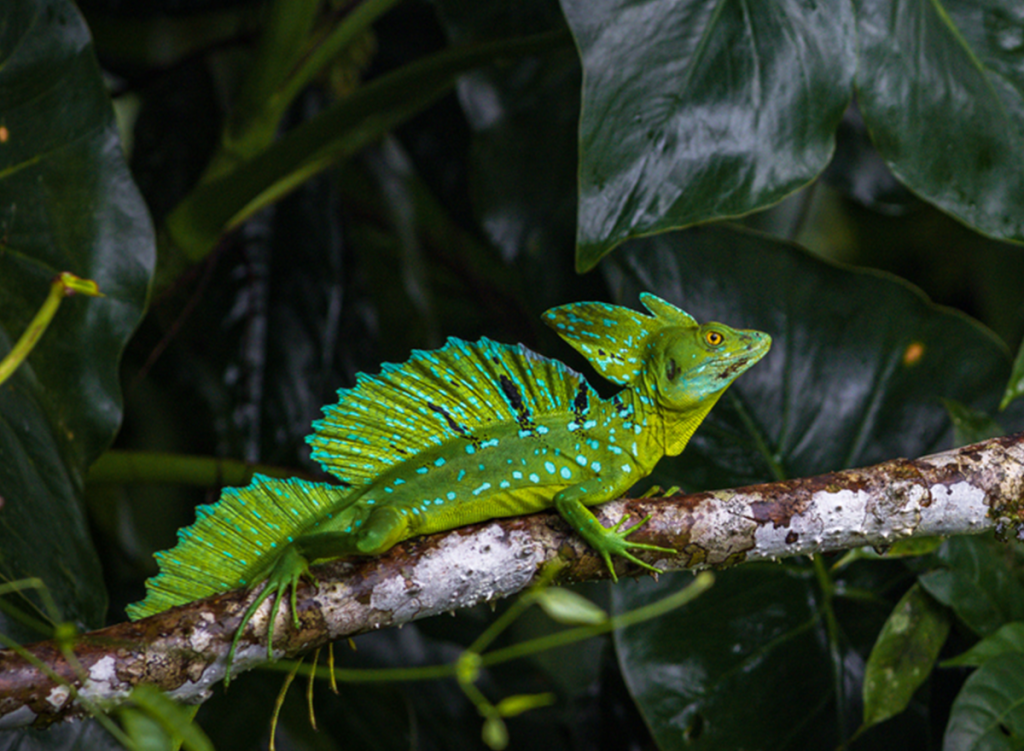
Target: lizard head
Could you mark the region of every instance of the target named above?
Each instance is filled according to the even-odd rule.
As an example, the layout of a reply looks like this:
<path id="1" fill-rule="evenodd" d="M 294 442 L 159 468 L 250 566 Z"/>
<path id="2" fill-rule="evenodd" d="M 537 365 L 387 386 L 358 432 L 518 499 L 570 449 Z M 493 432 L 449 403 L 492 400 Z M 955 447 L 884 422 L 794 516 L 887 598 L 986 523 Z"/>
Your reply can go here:
<path id="1" fill-rule="evenodd" d="M 679 411 L 685 411 L 714 400 L 740 375 L 764 356 L 770 347 L 771 338 L 768 334 L 753 330 L 737 330 L 723 324 L 711 322 L 700 325 L 681 327 L 668 327 L 652 334 L 648 341 L 649 352 L 643 378 L 647 389 L 663 408 Z"/>
<path id="2" fill-rule="evenodd" d="M 768 350 L 771 340 L 767 334 L 750 330 L 739 330 L 717 323 L 700 324 L 683 310 L 646 291 L 639 296 L 650 316 L 624 307 L 596 302 L 574 303 L 554 308 L 544 313 L 543 318 L 559 335 L 582 354 L 605 378 L 619 385 L 643 388 L 655 396 L 664 407 L 675 410 L 684 409 L 724 390 L 738 376 L 762 357 Z"/>

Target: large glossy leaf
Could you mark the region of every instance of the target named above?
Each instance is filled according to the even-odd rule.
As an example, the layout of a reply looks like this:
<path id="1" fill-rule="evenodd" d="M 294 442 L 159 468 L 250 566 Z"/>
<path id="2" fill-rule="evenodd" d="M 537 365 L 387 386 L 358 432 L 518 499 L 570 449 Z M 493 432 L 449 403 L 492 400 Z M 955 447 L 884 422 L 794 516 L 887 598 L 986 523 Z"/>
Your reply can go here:
<path id="1" fill-rule="evenodd" d="M 987 330 L 959 314 L 931 305 L 917 290 L 891 276 L 843 269 L 820 261 L 789 245 L 727 228 L 711 228 L 629 242 L 606 264 L 616 300 L 634 305 L 638 291 L 649 290 L 683 307 L 697 318 L 764 330 L 774 336 L 772 349 L 763 361 L 742 376 L 701 427 L 680 459 L 661 463 L 659 482 L 699 489 L 805 475 L 902 456 L 916 456 L 946 446 L 952 438 L 941 396 L 992 409 L 1010 367 L 1006 351 Z M 618 637 L 623 672 L 662 748 L 825 748 L 849 737 L 859 722 L 864 661 L 893 602 L 828 597 L 828 591 L 881 591 L 880 581 L 854 586 L 848 571 L 830 572 L 825 566 L 794 561 L 784 566 L 741 566 L 722 573 L 710 595 L 643 628 L 631 629 Z M 904 748 L 901 732 L 913 731 L 914 714 L 887 721 L 871 738 L 886 737 L 873 747 Z M 644 586 L 615 588 L 617 609 L 637 607 L 666 590 Z M 912 578 L 893 563 L 862 563 L 866 575 Z"/>
<path id="2" fill-rule="evenodd" d="M 106 598 L 80 499 L 84 469 L 110 443 L 122 417 L 117 365 L 120 354 L 144 307 L 155 249 L 147 212 L 126 169 L 109 102 L 84 23 L 69 0 L 28 0 L 0 4 L 0 91 L 2 136 L 0 147 L 0 356 L 5 354 L 45 298 L 52 276 L 64 270 L 95 280 L 107 297 L 66 299 L 49 330 L 23 366 L 0 389 L 0 578 L 16 579 L 31 575 L 42 577 L 57 602 L 60 617 L 93 627 L 102 625 Z M 4 619 L 0 629 L 19 637 L 42 636 L 19 629 Z"/>
<path id="3" fill-rule="evenodd" d="M 1008 622 L 1024 620 L 1024 588 L 1008 563 L 1005 546 L 989 537 L 962 537 L 950 539 L 941 546 L 933 558 L 941 566 L 920 576 L 920 583 L 932 597 L 953 610 L 959 619 L 979 636 L 990 636 Z"/>
<path id="4" fill-rule="evenodd" d="M 973 227 L 999 238 L 1024 240 L 1024 6 L 1017 0 L 918 2 L 914 0 L 857 0 L 859 59 L 856 82 L 860 107 L 876 146 L 898 177 L 913 191 Z"/>
<path id="5" fill-rule="evenodd" d="M 1024 654 L 1007 654 L 996 660 L 991 660 L 970 676 L 952 706 L 943 745 L 944 751 L 1008 751 L 1021 748 L 1024 743 Z"/>
<path id="6" fill-rule="evenodd" d="M 661 749 L 834 748 L 839 738 L 834 717 L 835 688 L 831 669 L 834 658 L 846 665 L 846 690 L 853 688 L 863 675 L 863 659 L 845 643 L 831 653 L 818 590 L 810 571 L 754 563 L 717 579 L 714 587 L 684 609 L 615 634 L 623 675 Z M 680 574 L 664 578 L 659 586 L 650 581 L 614 588 L 613 603 L 618 611 L 664 596 L 667 589 L 684 586 L 692 576 Z"/>
<path id="7" fill-rule="evenodd" d="M 578 45 L 584 69 L 583 107 L 580 125 L 580 160 L 577 267 L 589 270 L 602 256 L 627 238 L 749 212 L 776 202 L 823 171 L 834 147 L 834 131 L 850 99 L 855 62 L 852 6 L 849 0 L 746 2 L 710 0 L 563 0 L 563 6 Z"/>

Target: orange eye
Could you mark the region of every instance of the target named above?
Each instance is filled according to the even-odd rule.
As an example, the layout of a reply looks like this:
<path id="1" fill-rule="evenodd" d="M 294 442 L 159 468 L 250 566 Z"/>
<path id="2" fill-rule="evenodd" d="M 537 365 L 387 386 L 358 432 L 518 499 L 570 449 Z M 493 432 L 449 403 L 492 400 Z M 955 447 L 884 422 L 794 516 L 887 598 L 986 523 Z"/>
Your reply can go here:
<path id="1" fill-rule="evenodd" d="M 705 339 L 708 344 L 712 346 L 718 346 L 725 340 L 722 334 L 716 331 L 708 331 L 705 335 Z"/>

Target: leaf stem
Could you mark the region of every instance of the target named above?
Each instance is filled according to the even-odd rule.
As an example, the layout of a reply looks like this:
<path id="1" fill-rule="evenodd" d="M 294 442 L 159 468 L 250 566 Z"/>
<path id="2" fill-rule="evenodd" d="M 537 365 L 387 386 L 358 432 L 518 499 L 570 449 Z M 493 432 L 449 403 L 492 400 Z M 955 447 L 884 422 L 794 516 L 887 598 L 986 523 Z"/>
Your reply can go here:
<path id="1" fill-rule="evenodd" d="M 78 293 L 96 297 L 103 297 L 95 281 L 80 278 L 68 272 L 61 272 L 52 281 L 49 294 L 40 309 L 29 324 L 27 328 L 11 350 L 0 362 L 0 384 L 4 383 L 29 355 L 51 322 L 63 298 Z"/>

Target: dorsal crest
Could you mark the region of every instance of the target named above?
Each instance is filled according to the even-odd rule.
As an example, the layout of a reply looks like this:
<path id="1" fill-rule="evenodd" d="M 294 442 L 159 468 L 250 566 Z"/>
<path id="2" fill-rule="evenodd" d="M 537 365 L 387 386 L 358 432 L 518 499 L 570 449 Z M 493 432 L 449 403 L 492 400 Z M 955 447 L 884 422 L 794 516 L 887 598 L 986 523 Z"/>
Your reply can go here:
<path id="1" fill-rule="evenodd" d="M 521 438 L 538 430 L 534 422 L 557 412 L 570 413 L 576 404 L 600 398 L 580 375 L 564 364 L 538 355 L 525 347 L 499 344 L 485 338 L 473 343 L 451 338 L 443 348 L 433 351 L 414 351 L 406 364 L 384 364 L 379 375 L 358 374 L 356 388 L 339 390 L 339 403 L 324 407 L 324 417 L 313 423 L 314 433 L 305 439 L 313 447 L 312 456 L 325 470 L 352 487 L 368 485 L 384 473 L 424 451 L 436 450 L 447 442 L 478 447 L 487 443 L 492 431 L 503 425 L 518 424 Z"/>
<path id="2" fill-rule="evenodd" d="M 698 323 L 690 315 L 668 302 L 650 293 L 640 294 L 640 301 L 652 315 L 648 315 L 620 306 L 597 302 L 574 303 L 552 308 L 543 314 L 544 321 L 581 354 L 609 381 L 624 386 L 633 383 L 641 374 L 648 340 L 651 335 L 667 327 L 697 327 Z"/>

